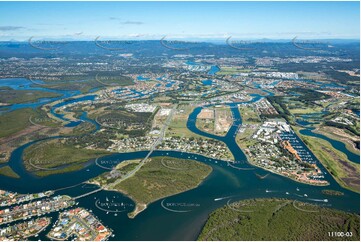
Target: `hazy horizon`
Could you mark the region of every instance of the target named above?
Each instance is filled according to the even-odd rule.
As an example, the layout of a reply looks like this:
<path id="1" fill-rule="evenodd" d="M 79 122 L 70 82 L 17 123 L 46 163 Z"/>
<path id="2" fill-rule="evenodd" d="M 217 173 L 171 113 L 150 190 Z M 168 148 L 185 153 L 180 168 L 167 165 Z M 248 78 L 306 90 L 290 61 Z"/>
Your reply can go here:
<path id="1" fill-rule="evenodd" d="M 205 39 L 212 40 L 228 38 L 229 36 L 240 39 L 293 39 L 296 35 L 300 39 L 359 39 L 360 31 L 360 2 L 0 2 L 0 40 L 11 40 L 26 41 L 32 36 L 39 38 L 89 40 L 100 36 L 104 39 L 138 39 L 157 40 L 163 37 L 178 39 Z"/>

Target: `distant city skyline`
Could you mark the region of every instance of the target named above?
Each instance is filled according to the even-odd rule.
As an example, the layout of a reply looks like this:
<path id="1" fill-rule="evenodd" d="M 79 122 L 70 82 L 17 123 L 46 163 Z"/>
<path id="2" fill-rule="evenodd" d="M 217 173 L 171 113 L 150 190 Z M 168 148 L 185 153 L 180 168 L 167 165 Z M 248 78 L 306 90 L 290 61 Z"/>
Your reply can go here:
<path id="1" fill-rule="evenodd" d="M 32 36 L 39 38 L 79 40 L 92 40 L 98 36 L 109 39 L 124 39 L 157 40 L 165 36 L 170 39 L 188 39 L 221 40 L 230 36 L 241 39 L 291 39 L 296 36 L 301 39 L 359 39 L 360 31 L 360 7 L 359 2 L 0 2 L 0 40 L 27 40 Z"/>

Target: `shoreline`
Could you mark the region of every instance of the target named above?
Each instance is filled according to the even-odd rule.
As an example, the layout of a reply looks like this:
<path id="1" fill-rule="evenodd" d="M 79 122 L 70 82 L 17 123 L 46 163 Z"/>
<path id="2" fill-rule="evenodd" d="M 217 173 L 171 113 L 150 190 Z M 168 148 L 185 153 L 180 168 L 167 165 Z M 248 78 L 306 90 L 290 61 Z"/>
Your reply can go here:
<path id="1" fill-rule="evenodd" d="M 245 151 L 245 154 L 250 165 L 257 167 L 272 173 L 278 175 L 288 178 L 296 182 L 303 184 L 311 185 L 316 186 L 325 187 L 330 185 L 329 181 L 325 181 L 328 183 L 323 184 L 311 183 L 303 181 L 298 180 L 294 178 L 281 173 L 276 172 L 272 170 L 258 165 L 253 162 L 252 161 L 252 160 Z M 243 149 L 243 148 L 239 146 L 242 151 Z"/>
<path id="2" fill-rule="evenodd" d="M 347 190 L 360 194 L 360 190 L 357 190 L 353 188 L 348 186 L 342 182 L 342 178 L 337 176 L 332 173 L 333 172 L 326 167 L 328 167 L 327 164 L 324 164 L 324 161 L 321 161 L 316 153 L 306 144 L 304 140 L 306 138 L 315 139 L 319 139 L 321 138 L 311 137 L 313 136 L 303 135 L 298 132 L 303 128 L 298 128 L 300 129 L 295 129 L 296 134 L 300 137 L 301 141 L 303 142 L 319 161 L 322 165 L 332 177 L 336 182 L 337 184 Z M 346 156 L 344 153 L 336 149 L 335 149 L 336 151 L 341 153 Z M 321 139 L 321 140 L 329 143 L 328 141 Z M 354 163 L 351 161 L 346 161 L 352 163 Z"/>
<path id="3" fill-rule="evenodd" d="M 314 133 L 318 134 L 323 135 L 331 139 L 341 142 L 345 144 L 345 148 L 350 152 L 356 155 L 360 155 L 360 151 L 361 150 L 357 149 L 356 145 L 353 141 L 351 137 L 346 137 L 339 135 L 335 133 L 327 133 L 323 131 L 322 131 L 320 127 L 318 127 L 314 129 Z M 353 149 L 348 149 L 351 148 Z M 351 147 L 348 147 L 349 146 Z"/>
<path id="4" fill-rule="evenodd" d="M 107 185 L 100 185 L 98 182 L 94 181 L 86 181 L 85 183 L 96 185 L 106 191 L 111 191 L 118 192 L 126 196 L 132 200 L 135 204 L 135 209 L 127 214 L 128 218 L 132 219 L 136 217 L 139 213 L 143 212 L 148 206 L 149 205 L 162 199 L 186 192 L 194 189 L 200 186 L 209 175 L 213 172 L 213 168 L 210 166 L 211 167 L 211 171 L 204 177 L 202 177 L 201 181 L 193 187 L 189 189 L 172 194 L 159 197 L 154 200 L 147 203 L 145 203 L 141 202 L 136 199 L 130 194 L 123 190 L 122 189 L 108 188 Z"/>
<path id="5" fill-rule="evenodd" d="M 303 184 L 316 186 L 323 187 L 329 186 L 330 184 L 327 180 L 326 182 L 328 183 L 323 184 L 303 182 L 304 181 L 297 180 L 294 178 L 288 176 L 284 174 L 275 172 L 267 168 L 257 165 L 252 162 L 248 162 L 252 165 L 267 171 L 272 173 L 278 175 L 288 178 L 296 182 Z"/>

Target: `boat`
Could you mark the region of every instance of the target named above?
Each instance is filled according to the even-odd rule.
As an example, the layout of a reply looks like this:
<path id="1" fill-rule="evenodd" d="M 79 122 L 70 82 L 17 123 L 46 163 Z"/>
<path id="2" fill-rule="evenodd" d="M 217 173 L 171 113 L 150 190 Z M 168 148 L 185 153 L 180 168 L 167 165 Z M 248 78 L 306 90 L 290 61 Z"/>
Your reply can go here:
<path id="1" fill-rule="evenodd" d="M 306 194 L 304 194 L 304 197 L 308 197 L 308 195 Z"/>
<path id="2" fill-rule="evenodd" d="M 289 192 L 286 192 L 287 195 L 289 195 Z"/>
<path id="3" fill-rule="evenodd" d="M 299 191 L 299 188 L 297 186 L 296 190 Z"/>

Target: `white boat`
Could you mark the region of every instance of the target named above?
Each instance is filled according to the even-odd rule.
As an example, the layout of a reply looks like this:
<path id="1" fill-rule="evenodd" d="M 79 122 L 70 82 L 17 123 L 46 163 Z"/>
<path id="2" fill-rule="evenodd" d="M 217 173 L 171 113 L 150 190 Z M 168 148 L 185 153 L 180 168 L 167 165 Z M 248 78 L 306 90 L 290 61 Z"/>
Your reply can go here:
<path id="1" fill-rule="evenodd" d="M 308 197 L 308 195 L 306 194 L 304 194 L 304 197 Z"/>
<path id="2" fill-rule="evenodd" d="M 287 195 L 289 195 L 289 192 L 286 192 Z"/>

